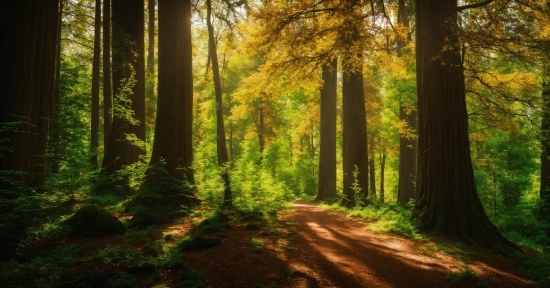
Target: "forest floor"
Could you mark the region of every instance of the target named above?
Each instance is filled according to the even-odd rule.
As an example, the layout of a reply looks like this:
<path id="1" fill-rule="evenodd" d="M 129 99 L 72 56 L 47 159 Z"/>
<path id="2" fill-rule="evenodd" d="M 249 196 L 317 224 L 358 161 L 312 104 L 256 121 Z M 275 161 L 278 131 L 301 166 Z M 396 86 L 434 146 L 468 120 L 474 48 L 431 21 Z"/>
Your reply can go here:
<path id="1" fill-rule="evenodd" d="M 446 287 L 531 287 L 537 284 L 518 275 L 521 263 L 513 258 L 441 239 L 415 240 L 388 233 L 376 233 L 365 228 L 378 223 L 365 222 L 336 211 L 327 210 L 314 203 L 294 201 L 289 209 L 275 213 L 239 213 L 231 210 L 221 214 L 199 208 L 187 217 L 179 218 L 171 223 L 140 230 L 128 230 L 125 235 L 94 238 L 55 237 L 38 239 L 16 262 L 0 263 L 0 287 L 215 287 L 241 288 L 294 287 Z M 125 220 L 130 215 L 117 215 Z"/>
<path id="2" fill-rule="evenodd" d="M 421 242 L 386 233 L 373 233 L 364 228 L 367 224 L 337 212 L 326 210 L 313 203 L 303 202 L 294 202 L 290 211 L 278 216 L 279 220 L 274 224 L 254 230 L 247 230 L 245 225 L 235 225 L 228 229 L 221 245 L 207 250 L 186 252 L 184 256 L 184 262 L 191 267 L 203 272 L 202 278 L 207 287 L 501 287 L 531 287 L 533 283 L 517 275 L 518 264 L 509 258 L 482 250 L 465 247 L 461 249 L 452 249 L 453 244 L 445 244 L 443 240 Z"/>

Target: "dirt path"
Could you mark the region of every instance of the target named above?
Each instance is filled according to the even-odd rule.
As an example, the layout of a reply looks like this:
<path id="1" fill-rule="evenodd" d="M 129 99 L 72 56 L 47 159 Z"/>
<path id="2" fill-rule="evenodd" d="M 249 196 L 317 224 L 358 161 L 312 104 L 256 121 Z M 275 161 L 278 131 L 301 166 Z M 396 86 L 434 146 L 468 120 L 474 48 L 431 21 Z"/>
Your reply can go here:
<path id="1" fill-rule="evenodd" d="M 236 226 L 229 229 L 222 245 L 205 251 L 185 253 L 185 261 L 190 267 L 203 271 L 203 278 L 208 287 L 477 287 L 530 287 L 530 282 L 510 272 L 518 268 L 506 258 L 496 255 L 481 252 L 469 255 L 461 260 L 457 255 L 450 255 L 437 249 L 434 243 L 421 243 L 388 234 L 380 234 L 367 231 L 364 224 L 353 220 L 337 212 L 326 211 L 312 203 L 296 202 L 292 212 L 283 216 L 279 224 L 258 230 L 247 230 L 242 226 Z M 453 282 L 449 276 L 453 272 L 463 276 L 458 280 Z M 256 244 L 263 241 L 263 248 L 259 251 L 255 251 L 252 238 Z M 465 269 L 475 273 L 461 273 Z"/>

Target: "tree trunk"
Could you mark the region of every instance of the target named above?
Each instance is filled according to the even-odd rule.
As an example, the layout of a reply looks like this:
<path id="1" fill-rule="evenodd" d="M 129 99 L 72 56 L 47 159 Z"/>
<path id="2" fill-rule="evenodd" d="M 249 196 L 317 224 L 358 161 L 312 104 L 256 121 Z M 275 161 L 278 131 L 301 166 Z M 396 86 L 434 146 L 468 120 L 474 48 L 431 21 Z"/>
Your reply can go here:
<path id="1" fill-rule="evenodd" d="M 470 153 L 463 70 L 457 34 L 453 33 L 457 30 L 457 0 L 417 0 L 416 5 L 416 47 L 419 124 L 418 153 L 417 201 L 414 210 L 414 215 L 419 219 L 421 228 L 432 233 L 460 239 L 470 244 L 475 244 L 486 247 L 501 243 L 513 246 L 511 242 L 504 238 L 487 216 L 477 194 Z"/>
<path id="2" fill-rule="evenodd" d="M 98 169 L 98 148 L 99 144 L 98 140 L 99 128 L 99 105 L 100 99 L 99 95 L 100 83 L 100 68 L 101 46 L 101 0 L 96 0 L 95 3 L 94 41 L 93 54 L 92 75 L 91 96 L 92 107 L 91 114 L 91 136 L 90 149 L 92 170 Z"/>
<path id="3" fill-rule="evenodd" d="M 344 66 L 343 81 L 343 149 L 344 177 L 343 186 L 345 198 L 342 204 L 349 207 L 355 206 L 355 192 L 352 188 L 354 181 L 357 181 L 365 197 L 369 194 L 367 193 L 368 181 L 367 168 L 368 162 L 366 132 L 366 117 L 363 87 L 363 80 L 362 69 L 356 68 L 359 72 L 351 72 L 348 64 Z M 356 169 L 359 173 L 356 180 L 354 178 L 353 173 Z M 349 58 L 343 61 L 348 62 Z"/>
<path id="4" fill-rule="evenodd" d="M 158 107 L 151 161 L 151 165 L 146 174 L 145 188 L 157 190 L 164 198 L 158 202 L 146 200 L 139 204 L 149 206 L 172 205 L 177 206 L 181 204 L 189 206 L 196 202 L 192 191 L 188 185 L 181 186 L 186 181 L 193 185 L 192 161 L 189 157 L 191 146 L 192 127 L 189 122 L 191 110 L 188 105 L 192 103 L 192 81 L 191 32 L 190 1 L 166 0 L 158 0 L 158 23 L 159 27 L 158 44 Z M 156 167 L 164 161 L 163 170 Z"/>
<path id="5" fill-rule="evenodd" d="M 103 93 L 104 101 L 103 99 L 104 111 L 104 153 L 108 150 L 108 143 L 112 127 L 112 95 L 111 62 L 111 0 L 103 0 Z"/>
<path id="6" fill-rule="evenodd" d="M 5 171 L 22 172 L 14 180 L 26 186 L 41 187 L 45 181 L 47 164 L 46 153 L 50 117 L 52 112 L 57 30 L 59 1 L 7 1 L 3 3 L 1 8 L 2 30 L 2 46 L 4 50 L 2 54 L 2 62 L 3 72 L 2 79 L 3 95 L 0 99 L 0 123 L 18 122 L 17 131 L 0 131 L 0 139 L 9 139 L 3 146 L 9 147 L 11 152 L 3 152 L 0 158 L 0 170 Z M 11 182 L 1 178 L 0 190 L 10 190 L 13 186 Z"/>
<path id="7" fill-rule="evenodd" d="M 316 201 L 321 201 L 330 198 L 334 198 L 337 196 L 336 189 L 336 135 L 337 101 L 337 64 L 338 58 L 333 58 L 331 62 L 324 65 L 322 71 L 323 86 L 321 88 L 321 114 L 320 125 L 321 125 L 319 165 L 318 186 Z"/>
<path id="8" fill-rule="evenodd" d="M 21 0 L 17 1 L 3 1 L 0 5 L 0 28 L 2 32 L 0 47 L 4 50 L 0 54 L 2 97 L 0 97 L 0 138 L 1 142 L 0 161 L 0 196 L 2 205 L 0 215 L 3 221 L 0 227 L 2 252 L 0 256 L 0 261 L 7 260 L 16 255 L 17 244 L 26 234 L 26 228 L 35 216 L 34 212 L 40 209 L 33 198 L 27 198 L 31 190 L 25 187 L 34 187 L 41 193 L 46 175 L 47 162 L 45 157 L 49 128 L 49 122 L 53 108 L 53 95 L 59 1 L 43 0 Z"/>
<path id="9" fill-rule="evenodd" d="M 379 199 L 380 203 L 384 203 L 385 189 L 384 190 L 385 182 L 385 167 L 386 155 L 384 151 L 381 151 L 380 160 L 380 186 Z"/>
<path id="10" fill-rule="evenodd" d="M 222 91 L 217 52 L 211 16 L 212 12 L 211 0 L 207 0 L 207 24 L 208 28 L 210 59 L 211 59 L 215 92 L 217 128 L 217 149 L 218 165 L 221 170 L 221 176 L 224 181 L 224 201 L 223 206 L 232 207 L 232 195 L 228 170 L 228 156 L 226 144 L 225 132 L 223 116 Z"/>
<path id="11" fill-rule="evenodd" d="M 376 180 L 375 171 L 375 164 L 374 157 L 375 159 L 374 142 L 374 136 L 371 136 L 371 142 L 369 146 L 369 152 L 370 150 L 368 162 L 369 168 L 369 174 L 370 178 L 369 180 L 370 190 L 369 192 L 373 194 L 374 197 L 376 194 L 376 187 L 375 178 Z"/>
<path id="12" fill-rule="evenodd" d="M 145 142 L 145 103 L 144 82 L 145 78 L 144 59 L 144 1 L 126 0 L 112 0 L 112 13 L 113 35 L 112 39 L 113 55 L 113 86 L 115 93 L 114 97 L 113 124 L 103 163 L 104 171 L 102 177 L 103 184 L 98 189 L 119 190 L 115 187 L 120 184 L 123 189 L 119 192 L 123 195 L 129 195 L 133 193 L 125 176 L 120 183 L 116 183 L 108 178 L 125 166 L 138 162 L 141 155 L 146 154 L 141 143 L 136 143 L 127 138 L 133 135 L 138 141 Z"/>
<path id="13" fill-rule="evenodd" d="M 399 171 L 398 194 L 398 201 L 402 206 L 408 203 L 410 199 L 415 199 L 416 168 L 417 146 L 417 137 L 412 138 L 401 135 L 399 145 Z M 401 100 L 399 111 L 400 120 L 405 122 L 407 125 L 407 129 L 413 130 L 415 133 L 417 130 L 417 110 L 408 111 Z M 404 0 L 399 0 L 398 13 L 398 24 L 399 24 L 408 29 L 409 27 L 409 23 L 405 8 Z M 406 38 L 398 38 L 397 43 L 397 49 L 396 53 L 400 58 L 402 55 L 402 50 L 410 40 L 410 36 L 408 34 Z"/>
<path id="14" fill-rule="evenodd" d="M 541 140 L 541 156 L 540 189 L 541 213 L 546 219 L 550 218 L 550 76 L 550 71 L 545 71 L 545 80 L 543 84 L 542 98 L 543 108 L 542 106 Z"/>
<path id="15" fill-rule="evenodd" d="M 50 173 L 58 173 L 60 168 L 59 163 L 60 156 L 62 153 L 60 142 L 59 144 L 60 139 L 58 123 L 58 116 L 60 100 L 60 88 L 61 66 L 61 33 L 64 5 L 66 0 L 60 0 L 58 12 L 57 27 L 56 54 L 56 60 L 54 82 L 53 102 L 51 116 L 52 114 L 52 125 L 50 130 L 49 151 L 50 156 L 48 168 Z"/>
<path id="16" fill-rule="evenodd" d="M 362 27 L 361 26 L 362 21 L 358 21 L 359 13 L 362 4 L 357 0 L 348 0 L 344 2 L 350 18 L 345 20 L 350 31 L 342 35 L 344 43 L 349 43 L 349 50 L 343 52 L 342 66 L 343 68 L 343 180 L 343 190 L 344 198 L 341 204 L 348 207 L 355 207 L 355 191 L 351 188 L 356 180 L 364 197 L 368 196 L 368 168 L 366 115 L 363 76 L 363 58 L 362 51 L 358 49 L 361 36 Z M 354 171 L 358 170 L 357 179 L 354 179 Z"/>
<path id="17" fill-rule="evenodd" d="M 147 127 L 154 127 L 156 107 L 156 102 L 154 90 L 155 84 L 154 69 L 155 63 L 154 59 L 155 51 L 155 12 L 156 0 L 148 0 L 148 50 L 146 72 L 147 81 L 146 84 L 146 115 Z"/>

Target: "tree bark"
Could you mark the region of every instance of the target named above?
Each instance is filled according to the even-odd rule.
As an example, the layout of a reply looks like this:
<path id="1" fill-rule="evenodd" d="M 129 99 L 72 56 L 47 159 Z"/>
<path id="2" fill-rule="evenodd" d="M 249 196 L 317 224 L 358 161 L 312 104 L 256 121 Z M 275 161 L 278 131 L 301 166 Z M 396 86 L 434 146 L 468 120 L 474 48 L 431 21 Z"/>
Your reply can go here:
<path id="1" fill-rule="evenodd" d="M 146 76 L 148 79 L 146 86 L 146 115 L 147 127 L 154 127 L 156 107 L 156 102 L 154 90 L 155 84 L 154 69 L 155 63 L 154 59 L 155 51 L 155 12 L 156 0 L 148 0 L 148 50 L 146 72 Z"/>
<path id="2" fill-rule="evenodd" d="M 343 140 L 344 186 L 343 188 L 345 197 L 342 204 L 349 207 L 355 206 L 355 192 L 352 188 L 352 184 L 357 181 L 365 197 L 368 195 L 367 186 L 368 188 L 368 172 L 367 168 L 368 162 L 366 134 L 366 117 L 363 86 L 363 80 L 362 69 L 356 68 L 358 72 L 350 72 L 349 64 L 344 66 L 343 81 Z M 356 180 L 354 178 L 353 173 L 356 169 L 359 173 Z M 343 61 L 348 62 L 349 58 Z"/>
<path id="3" fill-rule="evenodd" d="M 421 228 L 432 233 L 460 239 L 470 244 L 476 244 L 483 247 L 489 247 L 495 244 L 514 245 L 504 238 L 487 216 L 477 194 L 471 159 L 468 130 L 468 122 L 465 97 L 465 88 L 459 41 L 455 32 L 457 28 L 457 0 L 417 0 L 416 5 L 416 45 L 419 135 L 418 142 L 418 165 L 417 200 L 413 214 L 419 219 Z"/>
<path id="4" fill-rule="evenodd" d="M 225 189 L 224 190 L 224 197 L 223 206 L 232 207 L 232 195 L 229 175 L 228 170 L 228 157 L 225 134 L 225 130 L 223 116 L 222 91 L 216 44 L 214 34 L 214 29 L 212 25 L 212 9 L 211 0 L 207 0 L 207 21 L 209 41 L 209 52 L 212 65 L 213 76 L 215 91 L 216 110 L 217 128 L 217 149 L 218 165 L 221 170 L 221 176 L 224 182 Z"/>
<path id="5" fill-rule="evenodd" d="M 60 0 L 58 14 L 56 49 L 56 60 L 55 69 L 53 98 L 52 111 L 52 125 L 50 130 L 49 151 L 50 156 L 48 168 L 48 173 L 59 173 L 59 160 L 63 150 L 59 142 L 60 138 L 58 125 L 58 116 L 60 100 L 60 88 L 61 66 L 61 33 L 63 12 L 65 0 Z"/>
<path id="6" fill-rule="evenodd" d="M 94 170 L 98 168 L 98 149 L 99 143 L 98 139 L 99 133 L 99 105 L 100 99 L 99 95 L 100 85 L 100 68 L 101 46 L 101 0 L 96 0 L 95 3 L 94 41 L 93 54 L 92 75 L 91 96 L 91 127 L 90 156 L 92 168 Z"/>
<path id="7" fill-rule="evenodd" d="M 415 199 L 415 191 L 416 175 L 417 171 L 416 167 L 417 147 L 417 138 L 403 135 L 401 135 L 399 145 L 399 171 L 398 194 L 398 202 L 402 205 L 407 204 L 411 199 Z M 418 128 L 417 114 L 418 114 L 416 109 L 409 111 L 401 100 L 399 111 L 400 120 L 405 122 L 407 124 L 407 128 L 416 132 Z M 399 0 L 398 7 L 398 23 L 404 27 L 409 28 L 409 21 L 406 12 L 404 0 Z M 400 58 L 402 55 L 402 50 L 410 40 L 410 36 L 408 34 L 406 38 L 401 37 L 397 39 L 397 49 L 396 53 Z"/>
<path id="8" fill-rule="evenodd" d="M 104 153 L 107 151 L 109 138 L 112 127 L 112 90 L 111 67 L 111 0 L 103 0 L 103 89 L 104 121 Z"/>
<path id="9" fill-rule="evenodd" d="M 550 71 L 544 71 L 545 80 L 543 84 L 542 99 L 543 106 L 542 107 L 541 136 L 541 157 L 540 188 L 541 212 L 542 216 L 550 219 L 550 76 Z"/>
<path id="10" fill-rule="evenodd" d="M 349 31 L 341 34 L 344 43 L 348 43 L 348 49 L 342 53 L 343 55 L 342 63 L 343 71 L 343 175 L 343 197 L 342 205 L 352 207 L 356 205 L 355 196 L 355 192 L 351 187 L 356 180 L 365 199 L 368 195 L 368 155 L 366 115 L 363 76 L 363 50 L 356 47 L 361 47 L 360 41 L 361 37 L 362 25 L 361 1 L 355 0 L 348 0 L 343 3 L 348 15 L 345 21 Z M 357 179 L 354 179 L 354 171 L 358 170 Z"/>
<path id="11" fill-rule="evenodd" d="M 140 204 L 152 206 L 167 205 L 194 205 L 195 199 L 192 190 L 181 186 L 186 180 L 193 185 L 192 163 L 191 152 L 191 140 L 192 133 L 190 120 L 192 111 L 188 105 L 192 105 L 192 75 L 191 34 L 191 8 L 190 1 L 166 0 L 159 0 L 158 5 L 159 20 L 158 51 L 158 108 L 155 129 L 155 135 L 151 159 L 151 166 L 147 171 L 145 187 L 160 187 L 160 192 L 164 197 L 159 204 L 149 201 Z M 154 167 L 164 160 L 163 170 Z"/>
<path id="12" fill-rule="evenodd" d="M 371 152 L 368 154 L 369 158 L 368 160 L 369 170 L 369 174 L 370 180 L 369 178 L 370 191 L 368 192 L 373 193 L 374 197 L 376 194 L 376 185 L 375 181 L 376 177 L 375 172 L 375 164 L 374 157 L 375 159 L 374 142 L 374 135 L 372 135 L 371 138 L 371 142 L 369 146 L 369 150 Z"/>
<path id="13" fill-rule="evenodd" d="M 385 167 L 386 155 L 384 151 L 381 151 L 380 160 L 380 186 L 379 199 L 380 203 L 384 203 L 385 191 L 384 187 L 385 185 Z"/>
<path id="14" fill-rule="evenodd" d="M 114 97 L 113 124 L 103 163 L 104 171 L 102 177 L 103 184 L 99 189 L 118 190 L 115 184 L 121 185 L 122 189 L 120 193 L 125 196 L 133 193 L 126 178 L 119 183 L 115 183 L 108 178 L 125 166 L 138 162 L 141 155 L 145 154 L 144 149 L 126 138 L 130 135 L 134 135 L 139 141 L 145 141 L 145 103 L 144 82 L 145 78 L 144 59 L 144 1 L 126 0 L 112 0 L 112 13 L 113 35 L 112 39 L 113 55 L 113 86 L 115 93 Z"/>
<path id="15" fill-rule="evenodd" d="M 320 138 L 319 173 L 318 178 L 318 189 L 316 201 L 322 201 L 328 198 L 334 198 L 337 196 L 336 189 L 336 141 L 337 95 L 337 64 L 338 58 L 333 58 L 331 62 L 324 65 L 322 71 L 323 86 L 321 88 L 321 104 L 320 129 L 321 133 Z"/>

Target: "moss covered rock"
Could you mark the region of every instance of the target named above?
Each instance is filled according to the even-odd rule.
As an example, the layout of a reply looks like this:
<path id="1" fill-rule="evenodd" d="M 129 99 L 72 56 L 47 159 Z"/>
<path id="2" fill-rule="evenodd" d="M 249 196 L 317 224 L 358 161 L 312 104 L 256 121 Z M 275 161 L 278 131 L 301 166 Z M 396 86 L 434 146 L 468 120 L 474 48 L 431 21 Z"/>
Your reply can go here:
<path id="1" fill-rule="evenodd" d="M 125 225 L 116 217 L 104 209 L 94 206 L 84 206 L 78 210 L 75 214 L 66 220 L 64 223 L 70 227 L 70 236 L 83 237 L 95 237 L 107 235 L 121 235 L 125 233 L 126 229 Z"/>

